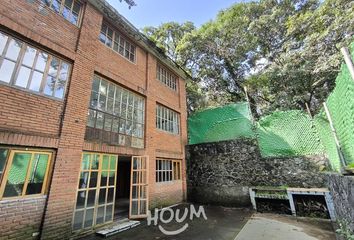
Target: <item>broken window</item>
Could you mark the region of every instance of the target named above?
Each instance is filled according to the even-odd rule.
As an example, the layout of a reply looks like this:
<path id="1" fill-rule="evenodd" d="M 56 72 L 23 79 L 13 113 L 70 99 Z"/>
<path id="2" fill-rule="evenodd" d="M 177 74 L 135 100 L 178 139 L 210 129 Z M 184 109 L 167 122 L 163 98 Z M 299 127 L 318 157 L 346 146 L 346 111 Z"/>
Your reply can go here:
<path id="1" fill-rule="evenodd" d="M 86 134 L 85 139 L 90 140 L 96 140 L 115 145 L 123 145 L 138 148 L 144 148 L 144 108 L 145 102 L 144 98 L 132 92 L 106 80 L 98 76 L 95 76 L 93 81 L 90 104 L 88 115 Z"/>

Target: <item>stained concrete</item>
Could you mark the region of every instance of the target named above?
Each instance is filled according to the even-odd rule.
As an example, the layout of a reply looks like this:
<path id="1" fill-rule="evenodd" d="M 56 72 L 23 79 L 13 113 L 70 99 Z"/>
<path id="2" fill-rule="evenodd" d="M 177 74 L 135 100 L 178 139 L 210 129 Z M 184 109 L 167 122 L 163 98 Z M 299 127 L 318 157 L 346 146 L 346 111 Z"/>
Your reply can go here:
<path id="1" fill-rule="evenodd" d="M 335 240 L 336 238 L 334 231 L 330 222 L 326 220 L 321 220 L 305 218 L 298 218 L 287 216 L 271 214 L 254 214 L 237 236 L 234 240 L 256 240 L 260 239 L 265 240 L 300 240 Z"/>
<path id="2" fill-rule="evenodd" d="M 330 221 L 321 221 L 312 219 L 298 218 L 272 214 L 261 214 L 255 213 L 246 208 L 242 209 L 211 206 L 204 206 L 207 219 L 201 218 L 197 218 L 180 223 L 176 222 L 175 220 L 168 224 L 160 224 L 167 230 L 171 231 L 179 229 L 187 222 L 189 227 L 183 232 L 174 236 L 168 236 L 162 233 L 157 226 L 148 226 L 146 221 L 142 221 L 141 225 L 125 232 L 120 233 L 105 239 L 114 240 L 112 239 L 123 240 L 216 240 L 286 240 L 331 240 L 335 238 Z M 97 240 L 104 239 L 98 236 L 92 235 L 83 239 Z M 184 204 L 173 209 L 178 209 L 183 210 L 190 205 Z"/>

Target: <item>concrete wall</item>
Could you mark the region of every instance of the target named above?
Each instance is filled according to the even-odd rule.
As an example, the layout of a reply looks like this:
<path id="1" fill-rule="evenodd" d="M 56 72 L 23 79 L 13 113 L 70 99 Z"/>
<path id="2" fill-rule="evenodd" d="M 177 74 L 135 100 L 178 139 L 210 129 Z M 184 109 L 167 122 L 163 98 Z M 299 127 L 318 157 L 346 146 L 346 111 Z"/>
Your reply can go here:
<path id="1" fill-rule="evenodd" d="M 326 159 L 320 156 L 312 157 L 270 158 L 262 158 L 256 140 L 249 139 L 237 139 L 239 140 L 226 141 L 214 143 L 191 145 L 187 147 L 188 197 L 191 201 L 203 203 L 219 204 L 230 206 L 249 206 L 250 202 L 248 188 L 251 186 L 278 186 L 301 187 L 321 187 L 325 186 L 325 175 L 318 171 L 326 166 Z"/>
<path id="2" fill-rule="evenodd" d="M 343 176 L 336 174 L 329 174 L 327 180 L 328 178 L 328 187 L 330 190 L 333 200 L 334 206 L 336 213 L 337 220 L 346 222 L 349 224 L 348 226 L 354 234 L 354 176 Z"/>

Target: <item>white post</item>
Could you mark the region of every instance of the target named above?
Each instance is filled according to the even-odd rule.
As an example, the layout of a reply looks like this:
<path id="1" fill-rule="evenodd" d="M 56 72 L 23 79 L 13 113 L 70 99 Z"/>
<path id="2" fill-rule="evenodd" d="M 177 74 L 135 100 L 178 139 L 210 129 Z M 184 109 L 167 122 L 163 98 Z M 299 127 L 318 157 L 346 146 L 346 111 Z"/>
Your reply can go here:
<path id="1" fill-rule="evenodd" d="M 346 162 L 345 164 L 344 158 L 340 145 L 335 128 L 334 127 L 332 119 L 328 108 L 326 102 L 323 103 L 323 104 L 325 112 L 329 122 L 330 126 L 331 129 L 334 137 L 335 142 L 339 156 L 342 166 L 343 167 L 345 168 L 346 166 Z"/>
<path id="2" fill-rule="evenodd" d="M 343 47 L 342 49 L 341 47 L 341 52 L 344 57 L 345 62 L 349 70 L 353 81 L 354 81 L 354 68 L 351 56 L 347 48 Z"/>

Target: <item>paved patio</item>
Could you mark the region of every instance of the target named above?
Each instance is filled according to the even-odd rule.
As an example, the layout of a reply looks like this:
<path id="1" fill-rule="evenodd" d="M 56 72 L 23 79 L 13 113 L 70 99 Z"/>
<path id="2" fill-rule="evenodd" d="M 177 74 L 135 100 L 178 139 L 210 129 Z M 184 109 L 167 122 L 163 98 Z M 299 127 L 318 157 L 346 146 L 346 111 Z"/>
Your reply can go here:
<path id="1" fill-rule="evenodd" d="M 183 232 L 177 235 L 172 236 L 168 236 L 162 233 L 157 226 L 148 226 L 146 221 L 143 221 L 139 227 L 117 234 L 105 239 L 134 240 L 232 240 L 262 240 L 293 239 L 310 240 L 336 240 L 335 235 L 333 231 L 331 223 L 327 221 L 320 221 L 311 219 L 295 218 L 290 216 L 286 216 L 271 214 L 262 214 L 254 213 L 248 209 L 240 209 L 211 206 L 204 206 L 207 220 L 202 217 L 190 220 L 188 215 L 187 221 L 179 223 L 174 220 L 169 224 L 158 223 L 166 230 L 171 231 L 178 230 L 188 223 L 188 228 Z M 84 239 L 97 240 L 105 238 L 93 235 L 88 237 Z M 181 215 L 183 215 L 183 209 L 189 205 L 181 205 L 176 208 L 181 210 Z M 164 219 L 168 219 L 168 214 L 166 214 Z M 198 206 L 194 207 L 198 210 Z"/>

